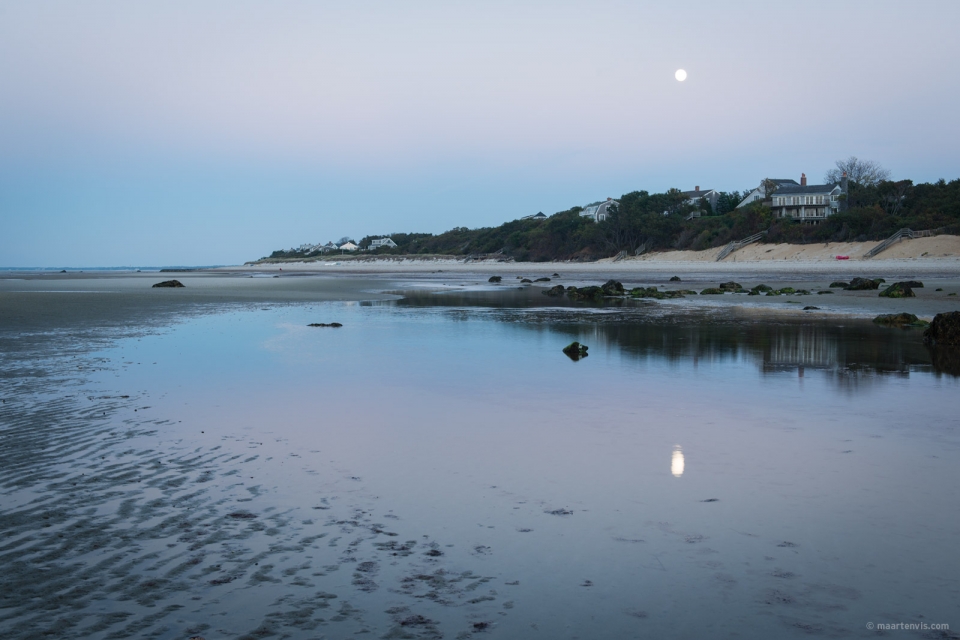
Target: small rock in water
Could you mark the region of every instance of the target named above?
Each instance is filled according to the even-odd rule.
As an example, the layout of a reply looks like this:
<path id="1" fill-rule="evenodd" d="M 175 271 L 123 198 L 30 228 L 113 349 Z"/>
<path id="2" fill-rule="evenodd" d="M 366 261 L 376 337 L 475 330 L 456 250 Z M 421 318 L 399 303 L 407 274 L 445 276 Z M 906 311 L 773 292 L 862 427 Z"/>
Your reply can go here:
<path id="1" fill-rule="evenodd" d="M 588 356 L 588 347 L 575 341 L 563 349 L 563 353 L 569 357 L 572 361 L 577 361 Z"/>
<path id="2" fill-rule="evenodd" d="M 338 328 L 344 326 L 340 323 L 335 322 L 331 323 L 312 323 L 306 326 L 313 327 L 327 327 Z"/>
<path id="3" fill-rule="evenodd" d="M 521 283 L 532 283 L 532 280 L 531 280 L 527 278 L 523 278 L 522 280 L 521 278 Z"/>
<path id="4" fill-rule="evenodd" d="M 168 280 L 170 281 L 165 281 L 152 285 L 152 288 L 182 288 L 185 286 L 177 280 Z"/>
<path id="5" fill-rule="evenodd" d="M 502 278 L 501 276 L 491 276 L 488 280 L 488 282 L 493 283 L 497 283 L 501 282 Z"/>
<path id="6" fill-rule="evenodd" d="M 549 282 L 551 279 L 548 277 L 542 277 L 536 279 L 535 282 Z"/>
<path id="7" fill-rule="evenodd" d="M 879 315 L 873 319 L 873 322 L 882 326 L 901 328 L 927 326 L 928 323 L 919 319 L 916 315 L 908 313 L 900 313 L 896 314 L 887 314 Z"/>
<path id="8" fill-rule="evenodd" d="M 893 284 L 883 291 L 879 293 L 879 297 L 898 298 L 902 298 L 917 297 L 907 282 L 898 282 Z"/>
<path id="9" fill-rule="evenodd" d="M 812 310 L 818 310 L 821 308 L 814 306 L 806 306 L 802 309 L 805 311 Z"/>
<path id="10" fill-rule="evenodd" d="M 681 278 L 677 276 L 674 276 L 670 278 L 671 283 L 672 282 L 680 282 L 681 280 Z"/>
<path id="11" fill-rule="evenodd" d="M 876 290 L 883 281 L 883 279 L 870 279 L 858 277 L 852 280 L 846 288 L 849 290 Z"/>
<path id="12" fill-rule="evenodd" d="M 556 286 L 543 290 L 542 293 L 549 296 L 554 297 L 562 296 L 565 292 L 563 285 L 556 285 Z"/>

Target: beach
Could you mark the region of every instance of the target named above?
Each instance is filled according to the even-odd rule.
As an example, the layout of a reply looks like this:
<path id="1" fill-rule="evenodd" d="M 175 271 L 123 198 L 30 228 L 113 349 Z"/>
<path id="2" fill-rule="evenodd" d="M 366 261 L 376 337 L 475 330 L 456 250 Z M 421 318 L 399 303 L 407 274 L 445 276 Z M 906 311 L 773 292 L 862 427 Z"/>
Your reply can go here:
<path id="1" fill-rule="evenodd" d="M 926 318 L 956 308 L 960 273 L 920 259 L 914 263 L 869 263 L 875 278 L 923 277 L 916 298 L 889 300 L 872 290 L 820 294 L 848 265 L 784 271 L 659 267 L 649 271 L 641 261 L 583 265 L 487 263 L 369 267 L 237 268 L 178 273 L 7 273 L 0 277 L 1 432 L 0 631 L 12 638 L 344 637 L 359 634 L 398 638 L 691 636 L 745 637 L 868 636 L 867 620 L 949 621 L 960 586 L 955 565 L 956 457 L 960 447 L 950 402 L 960 380 L 924 347 L 920 329 L 885 329 L 870 322 L 876 313 L 907 311 Z M 699 289 L 729 281 L 809 287 L 805 296 L 692 295 L 670 300 L 615 300 L 586 304 L 542 294 L 550 285 L 598 285 L 613 277 L 629 286 Z M 575 339 L 590 347 L 589 357 L 573 363 L 560 349 Z M 182 289 L 153 289 L 153 283 L 179 279 Z"/>

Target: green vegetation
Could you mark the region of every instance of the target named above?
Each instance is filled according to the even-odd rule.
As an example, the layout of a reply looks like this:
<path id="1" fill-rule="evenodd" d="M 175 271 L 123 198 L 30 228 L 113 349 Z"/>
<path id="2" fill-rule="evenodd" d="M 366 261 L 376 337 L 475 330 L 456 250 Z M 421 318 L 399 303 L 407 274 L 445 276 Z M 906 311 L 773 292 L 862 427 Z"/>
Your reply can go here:
<path id="1" fill-rule="evenodd" d="M 496 227 L 473 229 L 458 227 L 437 235 L 426 233 L 394 233 L 389 235 L 398 247 L 378 249 L 363 255 L 435 255 L 458 256 L 498 254 L 520 261 L 576 260 L 587 261 L 613 256 L 621 251 L 682 249 L 701 250 L 718 247 L 764 230 L 769 231 L 762 242 L 799 244 L 849 241 L 880 241 L 903 227 L 920 230 L 946 227 L 945 232 L 960 234 L 960 180 L 915 184 L 909 180 L 895 181 L 881 180 L 870 185 L 851 181 L 846 199 L 847 210 L 828 217 L 820 225 L 804 225 L 788 219 L 774 219 L 771 210 L 758 202 L 739 209 L 734 208 L 739 193 L 722 194 L 714 213 L 705 201 L 695 205 L 688 204 L 677 189 L 658 194 L 636 191 L 623 195 L 607 220 L 597 223 L 580 215 L 580 206 L 557 213 L 544 220 L 515 220 Z M 319 252 L 274 251 L 270 259 L 300 259 L 320 256 Z M 367 236 L 357 244 L 365 250 L 377 236 Z M 698 210 L 704 215 L 688 219 L 690 213 Z"/>

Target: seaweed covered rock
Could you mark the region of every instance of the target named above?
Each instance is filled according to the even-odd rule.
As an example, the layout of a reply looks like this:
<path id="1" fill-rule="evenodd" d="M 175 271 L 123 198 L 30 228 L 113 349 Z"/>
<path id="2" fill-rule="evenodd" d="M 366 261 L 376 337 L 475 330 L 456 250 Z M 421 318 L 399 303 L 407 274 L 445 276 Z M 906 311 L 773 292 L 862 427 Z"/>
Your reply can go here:
<path id="1" fill-rule="evenodd" d="M 341 323 L 334 322 L 332 323 L 313 323 L 306 325 L 309 327 L 320 327 L 339 328 L 343 326 Z"/>
<path id="2" fill-rule="evenodd" d="M 700 292 L 700 295 L 721 295 L 726 292 L 719 288 L 706 288 Z"/>
<path id="3" fill-rule="evenodd" d="M 532 283 L 532 280 L 527 278 L 522 278 L 520 282 L 523 283 Z"/>
<path id="4" fill-rule="evenodd" d="M 857 277 L 852 280 L 846 288 L 848 290 L 875 290 L 879 288 L 879 284 L 881 284 L 882 279 L 870 279 Z"/>
<path id="5" fill-rule="evenodd" d="M 960 311 L 954 311 L 952 312 L 940 313 L 935 316 L 927 329 L 923 333 L 924 342 L 931 345 L 940 346 L 949 346 L 960 347 Z"/>
<path id="6" fill-rule="evenodd" d="M 548 289 L 542 290 L 542 294 L 554 297 L 562 296 L 565 292 L 563 285 L 557 285 Z"/>
<path id="7" fill-rule="evenodd" d="M 850 284 L 850 283 L 840 281 L 836 281 L 831 283 L 830 282 L 829 288 L 840 288 L 845 289 L 849 288 Z"/>
<path id="8" fill-rule="evenodd" d="M 898 282 L 891 285 L 887 288 L 879 293 L 879 297 L 896 298 L 903 298 L 916 297 L 916 296 L 911 287 L 904 282 Z"/>
<path id="9" fill-rule="evenodd" d="M 743 289 L 742 285 L 738 283 L 732 281 L 730 282 L 723 283 L 719 285 L 719 289 L 726 291 L 735 291 L 733 292 L 739 291 Z"/>
<path id="10" fill-rule="evenodd" d="M 563 349 L 563 353 L 569 357 L 572 361 L 577 361 L 588 356 L 588 347 L 576 341 L 575 341 Z"/>
<path id="11" fill-rule="evenodd" d="M 632 297 L 639 298 L 667 299 L 684 297 L 684 291 L 667 290 L 663 291 L 659 290 L 655 287 L 637 287 L 630 290 L 629 295 Z"/>
<path id="12" fill-rule="evenodd" d="M 814 306 L 805 306 L 803 309 L 805 311 L 818 310 L 821 308 Z"/>
<path id="13" fill-rule="evenodd" d="M 873 319 L 873 322 L 881 326 L 897 328 L 917 327 L 921 327 L 929 325 L 924 321 L 920 320 L 916 315 L 908 313 L 900 313 L 896 314 L 887 314 L 879 315 Z"/>
<path id="14" fill-rule="evenodd" d="M 568 297 L 574 300 L 594 300 L 598 301 L 602 300 L 604 294 L 600 286 L 591 286 L 579 288 L 570 286 L 566 290 Z"/>
<path id="15" fill-rule="evenodd" d="M 488 280 L 488 282 L 493 283 L 500 283 L 503 277 L 499 276 L 491 276 Z"/>
<path id="16" fill-rule="evenodd" d="M 911 280 L 910 281 L 906 281 L 899 283 L 908 286 L 911 288 L 924 288 L 923 282 Z"/>
<path id="17" fill-rule="evenodd" d="M 549 282 L 551 279 L 548 277 L 542 277 L 535 279 L 534 282 Z"/>
<path id="18" fill-rule="evenodd" d="M 625 291 L 621 282 L 611 279 L 602 285 L 601 288 L 603 295 L 612 296 L 620 296 L 625 295 Z"/>
<path id="19" fill-rule="evenodd" d="M 152 288 L 182 288 L 186 286 L 177 280 L 168 280 L 170 281 L 165 281 L 152 285 Z"/>
<path id="20" fill-rule="evenodd" d="M 680 282 L 681 280 L 681 278 L 677 276 L 674 276 L 669 279 L 672 282 Z"/>

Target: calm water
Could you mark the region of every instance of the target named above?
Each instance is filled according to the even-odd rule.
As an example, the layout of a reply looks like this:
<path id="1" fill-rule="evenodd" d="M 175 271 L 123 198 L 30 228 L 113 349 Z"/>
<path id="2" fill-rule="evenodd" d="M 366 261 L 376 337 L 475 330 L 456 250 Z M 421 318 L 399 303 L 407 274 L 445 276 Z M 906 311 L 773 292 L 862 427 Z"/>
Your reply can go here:
<path id="1" fill-rule="evenodd" d="M 366 632 L 374 637 L 647 638 L 873 637 L 867 623 L 960 624 L 958 391 L 960 379 L 934 365 L 917 332 L 884 330 L 862 321 L 775 322 L 654 303 L 619 307 L 556 307 L 526 295 L 408 293 L 394 302 L 256 306 L 185 319 L 151 335 L 119 339 L 82 360 L 83 379 L 18 408 L 38 415 L 43 402 L 66 402 L 79 427 L 41 445 L 64 449 L 48 479 L 5 484 L 5 561 L 17 561 L 16 576 L 56 572 L 65 600 L 52 609 L 11 597 L 0 611 L 0 628 L 29 638 L 25 624 L 59 629 L 62 637 L 254 637 L 339 638 Z M 12 515 L 44 513 L 55 508 L 55 525 L 38 533 Z M 590 346 L 589 358 L 573 363 L 560 350 L 574 339 Z M 309 322 L 342 322 L 340 329 L 308 328 Z M 907 637 L 930 637 L 929 632 L 896 631 Z"/>

